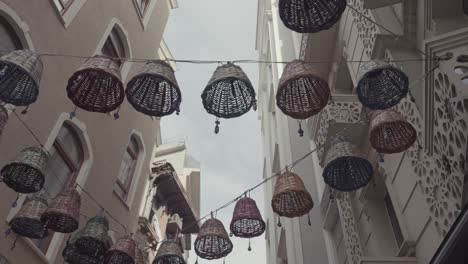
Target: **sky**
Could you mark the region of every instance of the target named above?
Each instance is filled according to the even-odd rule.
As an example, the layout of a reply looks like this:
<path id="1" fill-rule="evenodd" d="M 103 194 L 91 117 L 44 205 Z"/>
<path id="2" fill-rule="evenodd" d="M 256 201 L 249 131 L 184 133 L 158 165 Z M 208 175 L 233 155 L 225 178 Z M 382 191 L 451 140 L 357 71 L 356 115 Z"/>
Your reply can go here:
<path id="1" fill-rule="evenodd" d="M 201 217 L 239 195 L 262 180 L 263 161 L 260 124 L 257 113 L 252 110 L 241 117 L 227 120 L 221 119 L 219 135 L 214 135 L 215 118 L 204 110 L 200 96 L 218 64 L 197 64 L 177 63 L 176 75 L 182 94 L 181 114 L 162 119 L 161 127 L 163 143 L 181 140 L 185 140 L 191 155 L 201 163 Z M 179 8 L 172 11 L 164 37 L 175 59 L 227 60 L 246 59 L 258 59 L 255 45 L 257 1 L 247 0 L 178 0 Z M 233 251 L 226 259 L 226 263 L 266 263 L 265 238 L 261 236 L 252 240 L 252 252 L 247 252 L 248 240 L 231 237 L 234 245 Z M 250 79 L 256 90 L 258 85 L 258 64 L 240 64 Z M 227 230 L 232 217 L 233 205 L 217 213 L 217 218 L 223 222 Z M 262 186 L 250 194 L 256 201 L 262 213 L 264 207 Z M 199 259 L 198 264 L 207 263 L 214 264 L 223 263 L 223 260 L 211 261 Z M 189 263 L 195 263 L 195 253 L 192 249 Z"/>

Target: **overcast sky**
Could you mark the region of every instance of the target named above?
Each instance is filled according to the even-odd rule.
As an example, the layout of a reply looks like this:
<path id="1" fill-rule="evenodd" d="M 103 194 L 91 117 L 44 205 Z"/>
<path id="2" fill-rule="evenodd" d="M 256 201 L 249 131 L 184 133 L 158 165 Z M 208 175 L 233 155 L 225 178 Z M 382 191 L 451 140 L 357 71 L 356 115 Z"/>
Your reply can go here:
<path id="1" fill-rule="evenodd" d="M 262 180 L 262 146 L 257 112 L 252 111 L 241 117 L 229 120 L 221 119 L 220 134 L 214 135 L 215 117 L 206 113 L 201 102 L 201 94 L 217 65 L 197 65 L 178 63 L 176 73 L 183 99 L 180 116 L 172 116 L 162 119 L 162 130 L 163 142 L 185 139 L 188 144 L 189 151 L 201 164 L 201 215 L 203 216 L 242 193 Z M 175 59 L 224 60 L 249 59 L 258 59 L 255 44 L 257 1 L 247 0 L 178 0 L 179 8 L 172 11 L 165 35 L 165 39 Z M 265 240 L 263 236 L 252 240 L 252 252 L 247 252 L 248 240 L 233 238 L 234 250 L 226 259 L 226 263 L 250 263 L 261 264 L 265 263 Z M 254 64 L 241 66 L 250 78 L 256 90 L 258 85 L 258 65 Z M 224 224 L 227 230 L 232 216 L 233 206 L 218 213 L 218 217 Z M 251 194 L 257 202 L 261 212 L 263 213 L 263 189 L 259 188 Z M 199 259 L 199 263 L 222 264 L 223 260 L 211 261 Z M 191 251 L 190 263 L 195 263 L 195 252 Z"/>

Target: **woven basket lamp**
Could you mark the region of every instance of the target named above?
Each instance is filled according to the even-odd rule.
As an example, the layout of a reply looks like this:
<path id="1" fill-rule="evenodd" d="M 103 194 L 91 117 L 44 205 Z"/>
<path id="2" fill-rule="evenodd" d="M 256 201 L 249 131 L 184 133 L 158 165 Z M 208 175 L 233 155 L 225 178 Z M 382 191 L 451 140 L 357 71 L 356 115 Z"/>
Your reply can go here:
<path id="1" fill-rule="evenodd" d="M 104 264 L 135 264 L 136 244 L 135 240 L 129 237 L 123 237 L 118 240 L 106 253 L 104 259 Z"/>
<path id="2" fill-rule="evenodd" d="M 392 66 L 383 63 L 379 61 L 371 61 L 361 66 L 359 75 L 361 76 L 358 83 L 357 90 L 358 98 L 364 106 L 374 110 L 381 110 L 389 108 L 398 104 L 409 92 L 409 81 L 407 75 L 400 70 Z"/>
<path id="3" fill-rule="evenodd" d="M 63 233 L 71 233 L 78 229 L 80 212 L 81 198 L 78 192 L 73 188 L 67 188 L 53 199 L 47 211 L 43 215 L 41 219 L 46 225 L 50 229 L 56 232 Z"/>
<path id="4" fill-rule="evenodd" d="M 137 245 L 135 248 L 135 264 L 145 264 L 145 259 L 143 253 L 143 252 Z"/>
<path id="5" fill-rule="evenodd" d="M 181 92 L 178 85 L 172 68 L 167 62 L 160 60 L 148 62 L 140 73 L 131 79 L 127 86 L 126 93 L 127 99 L 132 106 L 138 111 L 149 116 L 161 117 L 169 115 L 175 112 L 178 114 L 182 98 L 181 97 Z"/>
<path id="6" fill-rule="evenodd" d="M 230 225 L 230 229 L 231 233 L 237 237 L 248 238 L 258 237 L 264 233 L 266 225 L 254 200 L 248 197 L 242 197 L 236 204 L 234 211 L 232 220 Z"/>
<path id="7" fill-rule="evenodd" d="M 195 241 L 194 245 L 196 254 L 200 257 L 206 259 L 210 260 L 215 259 L 219 259 L 227 256 L 233 249 L 233 245 L 221 221 L 215 218 L 211 218 L 204 222 L 200 229 L 199 233 Z"/>
<path id="8" fill-rule="evenodd" d="M 326 166 L 323 172 L 323 177 L 325 182 L 334 189 L 344 192 L 349 192 L 357 190 L 362 187 L 366 186 L 369 182 L 373 173 L 373 169 L 371 163 L 366 159 L 361 156 L 356 146 L 347 141 L 343 140 L 336 143 L 329 150 L 326 157 Z"/>
<path id="9" fill-rule="evenodd" d="M 280 17 L 286 27 L 294 31 L 301 33 L 313 33 L 329 29 L 337 22 L 339 21 L 346 7 L 346 0 L 279 0 L 279 11 Z"/>
<path id="10" fill-rule="evenodd" d="M 6 110 L 5 106 L 0 104 L 0 137 L 1 137 L 3 130 L 6 125 L 8 121 L 9 116 L 8 113 L 7 108 Z"/>
<path id="11" fill-rule="evenodd" d="M 215 130 L 215 134 L 219 132 L 219 118 L 224 118 L 226 119 L 238 117 L 248 112 L 253 107 L 256 111 L 256 93 L 248 77 L 240 67 L 232 63 L 228 63 L 218 67 L 201 95 L 204 107 L 208 113 L 217 117 Z"/>
<path id="12" fill-rule="evenodd" d="M 320 112 L 328 103 L 330 96 L 330 90 L 327 82 L 318 76 L 313 67 L 301 60 L 295 60 L 287 64 L 280 79 L 278 90 L 276 96 L 276 102 L 279 109 L 285 114 L 295 119 L 304 120 Z M 302 137 L 303 133 L 302 127 L 299 127 L 299 133 Z"/>
<path id="13" fill-rule="evenodd" d="M 40 82 L 43 68 L 43 64 L 38 53 L 30 50 L 16 50 L 5 55 L 0 58 L 0 100 L 7 103 L 17 106 L 27 106 L 35 102 L 38 99 Z"/>
<path id="14" fill-rule="evenodd" d="M 81 253 L 93 256 L 97 256 L 105 254 L 107 239 L 108 235 L 109 225 L 108 221 L 106 217 L 102 215 L 98 215 L 89 219 L 86 225 L 83 229 L 80 235 L 76 240 L 75 245 Z"/>
<path id="15" fill-rule="evenodd" d="M 186 263 L 183 257 L 181 249 L 179 245 L 174 241 L 171 241 L 167 240 L 169 241 L 164 241 L 159 248 L 157 252 L 157 254 L 153 262 L 153 264 L 184 264 Z"/>
<path id="16" fill-rule="evenodd" d="M 34 193 L 42 189 L 45 179 L 45 173 L 49 157 L 49 153 L 41 146 L 37 146 L 24 149 L 17 156 L 14 161 L 4 166 L 0 172 L 0 177 L 3 178 L 3 182 L 10 188 L 19 193 Z"/>
<path id="17" fill-rule="evenodd" d="M 417 138 L 417 133 L 414 127 L 408 122 L 404 118 L 401 114 L 394 110 L 376 110 L 371 113 L 370 134 L 370 140 L 372 147 L 380 153 L 389 154 L 398 153 L 406 150 L 414 144 Z"/>
<path id="18" fill-rule="evenodd" d="M 107 113 L 117 109 L 122 103 L 124 99 L 124 90 L 121 78 L 120 63 L 115 59 L 100 55 L 97 55 L 85 61 L 85 62 L 71 77 L 68 82 L 67 89 L 67 94 L 69 98 L 76 106 L 88 111 L 92 112 Z"/>
<path id="19" fill-rule="evenodd" d="M 309 213 L 313 207 L 313 201 L 311 196 L 306 189 L 302 180 L 297 174 L 293 173 L 288 170 L 286 170 L 283 174 L 278 177 L 275 185 L 275 189 L 273 197 L 271 203 L 273 211 L 280 216 L 289 217 L 289 218 L 298 217 L 305 215 Z"/>
<path id="20" fill-rule="evenodd" d="M 70 264 L 98 264 L 103 262 L 101 261 L 102 257 L 100 256 L 96 256 L 84 254 L 79 251 L 76 246 L 76 240 L 82 235 L 83 229 L 81 229 L 75 234 L 71 237 L 70 241 L 67 242 L 67 244 L 62 252 L 62 254 L 64 261 Z"/>
<path id="21" fill-rule="evenodd" d="M 13 219 L 9 223 L 11 230 L 15 233 L 21 236 L 30 238 L 35 239 L 41 239 L 47 236 L 48 231 L 41 220 L 41 216 L 47 209 L 48 205 L 46 200 L 39 197 L 31 197 L 26 200 L 20 210 Z"/>

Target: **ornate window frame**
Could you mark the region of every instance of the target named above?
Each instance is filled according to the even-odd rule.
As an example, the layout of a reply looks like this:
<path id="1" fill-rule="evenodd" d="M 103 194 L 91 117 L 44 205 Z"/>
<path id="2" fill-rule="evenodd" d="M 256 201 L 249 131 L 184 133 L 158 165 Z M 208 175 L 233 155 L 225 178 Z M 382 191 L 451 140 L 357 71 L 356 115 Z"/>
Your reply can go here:
<path id="1" fill-rule="evenodd" d="M 147 27 L 157 2 L 159 1 L 157 0 L 148 0 L 149 2 L 147 5 L 145 10 L 141 10 L 139 5 L 137 2 L 137 0 L 134 0 L 132 1 L 135 7 L 135 10 L 137 14 L 139 20 L 144 31 Z"/>
<path id="2" fill-rule="evenodd" d="M 68 27 L 72 22 L 80 10 L 86 2 L 88 0 L 68 0 L 71 2 L 63 9 L 58 6 L 57 0 L 50 0 L 51 4 L 56 12 L 57 15 L 64 27 L 64 28 L 68 28 Z"/>

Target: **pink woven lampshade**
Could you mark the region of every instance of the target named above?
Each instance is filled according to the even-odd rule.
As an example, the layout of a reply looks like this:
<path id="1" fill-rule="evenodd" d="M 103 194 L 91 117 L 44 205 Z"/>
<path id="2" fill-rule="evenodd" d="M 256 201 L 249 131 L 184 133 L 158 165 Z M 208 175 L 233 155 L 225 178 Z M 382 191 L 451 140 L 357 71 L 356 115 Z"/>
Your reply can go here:
<path id="1" fill-rule="evenodd" d="M 408 122 L 404 118 L 401 114 L 394 110 L 377 110 L 370 113 L 371 118 L 370 129 L 370 140 L 371 144 L 378 152 L 387 154 L 398 153 L 406 150 L 414 144 L 417 138 L 417 133 L 413 126 Z"/>
<path id="2" fill-rule="evenodd" d="M 136 243 L 134 239 L 130 237 L 122 237 L 114 244 L 112 246 L 109 250 L 105 255 L 104 260 L 104 264 L 135 264 L 136 250 Z"/>
<path id="3" fill-rule="evenodd" d="M 232 220 L 230 226 L 230 230 L 235 236 L 245 238 L 250 238 L 257 237 L 263 234 L 265 230 L 265 223 L 263 220 L 259 210 L 254 200 L 248 197 L 242 197 L 236 204 L 234 211 Z"/>
<path id="4" fill-rule="evenodd" d="M 69 98 L 76 106 L 88 111 L 94 112 L 107 113 L 117 109 L 122 103 L 125 97 L 123 85 L 121 78 L 120 63 L 116 59 L 100 55 L 97 55 L 85 61 L 85 62 L 72 76 L 68 81 L 67 90 L 67 94 Z"/>
<path id="5" fill-rule="evenodd" d="M 233 245 L 226 231 L 222 222 L 217 219 L 211 218 L 204 222 L 200 229 L 199 233 L 195 241 L 194 245 L 196 254 L 202 258 L 210 260 L 215 259 L 219 259 L 224 257 L 228 255 L 233 249 Z"/>
<path id="6" fill-rule="evenodd" d="M 79 223 L 81 200 L 79 193 L 73 188 L 67 188 L 53 199 L 47 211 L 43 214 L 41 218 L 48 228 L 56 232 L 65 233 L 71 233 L 78 229 Z"/>

